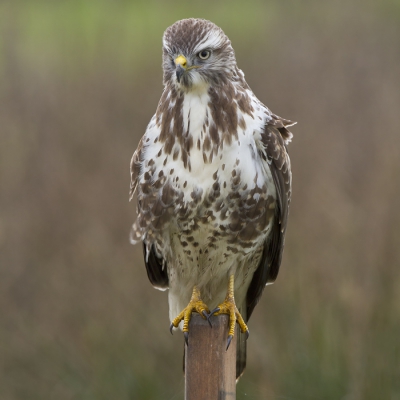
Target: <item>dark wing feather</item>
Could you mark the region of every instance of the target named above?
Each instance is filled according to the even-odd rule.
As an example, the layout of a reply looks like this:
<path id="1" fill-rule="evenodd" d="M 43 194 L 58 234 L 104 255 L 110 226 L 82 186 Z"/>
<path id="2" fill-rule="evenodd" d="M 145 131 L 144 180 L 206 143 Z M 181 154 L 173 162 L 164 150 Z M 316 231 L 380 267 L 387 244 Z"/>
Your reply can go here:
<path id="1" fill-rule="evenodd" d="M 168 288 L 168 282 L 169 284 L 168 277 L 167 266 L 164 264 L 163 266 L 163 260 L 157 256 L 153 246 L 152 246 L 150 250 L 148 251 L 145 243 L 143 243 L 143 249 L 146 268 L 148 277 L 151 283 L 155 288 L 164 290 Z"/>
<path id="2" fill-rule="evenodd" d="M 277 203 L 273 226 L 268 240 L 265 244 L 258 268 L 254 274 L 248 290 L 246 299 L 247 305 L 247 319 L 249 319 L 253 311 L 261 296 L 266 284 L 274 282 L 278 274 L 283 252 L 288 213 L 291 193 L 291 179 L 290 160 L 286 149 L 286 145 L 290 140 L 292 135 L 286 127 L 294 124 L 293 122 L 281 119 L 273 114 L 272 120 L 267 122 L 262 135 L 262 141 L 266 152 L 261 154 L 269 164 L 277 194 Z"/>

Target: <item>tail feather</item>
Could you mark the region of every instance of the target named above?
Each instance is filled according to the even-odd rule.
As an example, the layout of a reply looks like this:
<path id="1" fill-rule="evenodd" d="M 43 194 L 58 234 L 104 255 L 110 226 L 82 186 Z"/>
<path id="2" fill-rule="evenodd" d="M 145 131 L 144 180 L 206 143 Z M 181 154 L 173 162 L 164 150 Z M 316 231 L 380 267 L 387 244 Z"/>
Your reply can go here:
<path id="1" fill-rule="evenodd" d="M 246 365 L 246 357 L 247 345 L 246 334 L 242 333 L 238 326 L 236 330 L 237 338 L 237 344 L 236 367 L 236 380 L 238 381 L 245 369 Z M 238 309 L 240 313 L 247 324 L 247 308 L 248 307 L 244 306 Z"/>

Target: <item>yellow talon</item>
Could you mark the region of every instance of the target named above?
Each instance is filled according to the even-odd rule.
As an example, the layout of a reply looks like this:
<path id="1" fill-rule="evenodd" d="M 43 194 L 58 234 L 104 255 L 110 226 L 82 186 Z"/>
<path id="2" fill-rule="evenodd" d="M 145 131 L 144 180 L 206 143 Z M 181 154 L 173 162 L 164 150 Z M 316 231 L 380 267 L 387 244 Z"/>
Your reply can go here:
<path id="1" fill-rule="evenodd" d="M 235 332 L 235 323 L 237 322 L 242 332 L 246 334 L 247 338 L 249 335 L 249 331 L 247 326 L 244 320 L 236 306 L 234 298 L 234 275 L 232 274 L 229 278 L 229 284 L 227 294 L 225 300 L 213 310 L 210 314 L 210 316 L 213 315 L 227 314 L 230 316 L 229 325 L 229 332 L 227 344 L 227 349 L 228 349 Z"/>
<path id="2" fill-rule="evenodd" d="M 189 324 L 191 317 L 191 313 L 195 312 L 199 313 L 204 319 L 208 319 L 208 316 L 210 312 L 208 307 L 202 300 L 200 295 L 200 291 L 197 286 L 194 286 L 191 298 L 188 305 L 182 311 L 171 323 L 170 328 L 171 334 L 173 327 L 177 328 L 182 320 L 184 321 L 183 326 L 183 330 L 186 343 L 188 346 L 188 340 Z M 210 321 L 208 320 L 209 324 L 211 325 Z"/>

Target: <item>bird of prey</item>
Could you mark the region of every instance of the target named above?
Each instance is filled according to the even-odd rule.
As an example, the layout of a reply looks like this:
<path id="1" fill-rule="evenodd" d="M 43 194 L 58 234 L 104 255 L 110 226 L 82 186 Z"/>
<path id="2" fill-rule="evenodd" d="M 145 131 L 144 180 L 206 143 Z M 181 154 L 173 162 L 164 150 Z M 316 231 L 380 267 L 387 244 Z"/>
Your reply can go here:
<path id="1" fill-rule="evenodd" d="M 245 366 L 246 348 L 243 344 L 248 335 L 247 323 L 266 285 L 275 281 L 281 261 L 291 193 L 291 172 L 287 146 L 293 135 L 287 128 L 295 123 L 279 117 L 259 101 L 246 82 L 243 72 L 238 68 L 231 42 L 221 29 L 211 22 L 203 19 L 184 19 L 166 29 L 163 38 L 163 74 L 164 90 L 155 113 L 131 160 L 131 197 L 137 192 L 137 219 L 132 228 L 131 243 L 143 242 L 144 256 L 148 277 L 153 286 L 162 290 L 169 289 L 169 313 L 172 329 L 181 326 L 188 344 L 190 313 L 197 312 L 205 318 L 224 313 L 230 316 L 228 346 L 235 332 L 235 323 L 239 324 L 237 363 L 237 376 L 241 375 Z"/>

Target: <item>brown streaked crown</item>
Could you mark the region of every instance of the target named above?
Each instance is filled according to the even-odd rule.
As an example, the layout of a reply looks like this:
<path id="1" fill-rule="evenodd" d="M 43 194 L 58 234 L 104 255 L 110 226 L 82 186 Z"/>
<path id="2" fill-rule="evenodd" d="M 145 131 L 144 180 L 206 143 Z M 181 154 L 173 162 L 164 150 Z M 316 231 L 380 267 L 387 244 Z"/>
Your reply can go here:
<path id="1" fill-rule="evenodd" d="M 174 60 L 178 55 L 182 55 L 187 58 L 188 66 L 198 66 L 184 74 L 182 81 L 182 86 L 190 87 L 196 79 L 195 73 L 203 80 L 207 82 L 217 84 L 226 81 L 234 72 L 236 68 L 236 61 L 234 52 L 229 39 L 221 29 L 213 23 L 207 20 L 190 18 L 178 21 L 165 30 L 163 41 L 163 60 L 164 84 L 173 83 L 176 69 Z M 210 50 L 211 54 L 210 58 L 206 60 L 202 60 L 198 57 L 198 53 L 205 49 Z"/>

